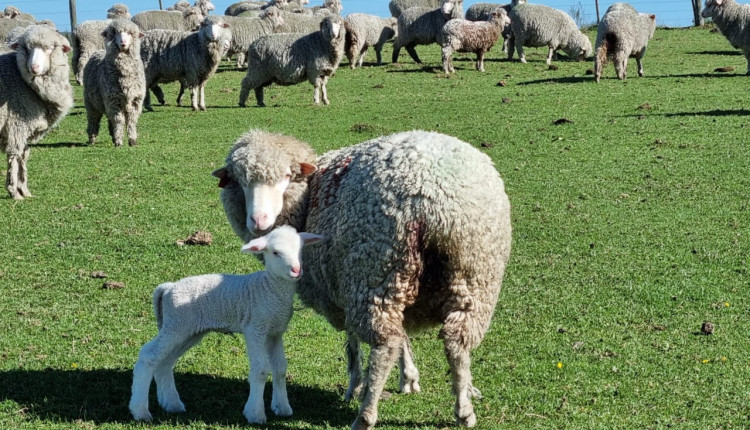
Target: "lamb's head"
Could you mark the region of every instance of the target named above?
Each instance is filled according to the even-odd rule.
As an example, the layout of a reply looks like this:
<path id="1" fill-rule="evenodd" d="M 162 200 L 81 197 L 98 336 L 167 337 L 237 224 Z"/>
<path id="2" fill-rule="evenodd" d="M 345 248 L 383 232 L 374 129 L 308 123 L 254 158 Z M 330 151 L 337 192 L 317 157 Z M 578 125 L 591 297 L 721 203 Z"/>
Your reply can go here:
<path id="1" fill-rule="evenodd" d="M 112 20 L 107 28 L 101 33 L 104 38 L 108 55 L 117 55 L 120 53 L 132 53 L 135 55 L 140 55 L 140 38 L 144 37 L 144 33 L 140 32 L 139 28 L 136 24 L 129 20 L 117 18 Z"/>
<path id="2" fill-rule="evenodd" d="M 242 251 L 257 254 L 262 254 L 266 270 L 273 278 L 296 282 L 302 275 L 301 251 L 304 246 L 316 243 L 323 239 L 323 236 L 302 232 L 298 233 L 293 227 L 286 226 L 276 228 L 266 235 L 252 240 L 242 247 Z"/>
<path id="3" fill-rule="evenodd" d="M 446 20 L 454 19 L 463 17 L 463 0 L 442 0 L 441 7 L 441 12 L 443 16 Z"/>
<path id="4" fill-rule="evenodd" d="M 320 30 L 326 40 L 339 40 L 343 41 L 345 36 L 345 31 L 344 22 L 342 18 L 338 15 L 330 15 L 323 19 L 320 23 Z"/>
<path id="5" fill-rule="evenodd" d="M 301 198 L 302 190 L 306 189 L 308 177 L 316 171 L 317 167 L 313 163 L 316 155 L 308 145 L 291 137 L 257 130 L 252 130 L 239 138 L 230 151 L 224 167 L 216 170 L 211 174 L 220 179 L 218 187 L 236 190 L 236 197 L 245 201 L 235 202 L 236 212 L 245 212 L 238 214 L 244 217 L 245 227 L 251 235 L 257 237 L 274 226 L 282 212 L 288 214 L 290 207 L 296 203 L 296 199 Z"/>
<path id="6" fill-rule="evenodd" d="M 9 46 L 17 52 L 17 65 L 24 79 L 28 83 L 38 78 L 46 75 L 57 68 L 64 66 L 64 73 L 68 73 L 67 53 L 71 50 L 68 40 L 53 29 L 44 25 L 33 25 L 28 27 L 24 33 Z"/>
<path id="7" fill-rule="evenodd" d="M 182 12 L 186 27 L 190 31 L 194 31 L 199 29 L 205 17 L 202 12 L 200 8 L 192 6 Z"/>
<path id="8" fill-rule="evenodd" d="M 210 42 L 222 43 L 222 50 L 224 46 L 224 41 L 231 40 L 231 36 L 230 25 L 214 15 L 210 17 L 206 18 L 201 22 L 199 31 L 202 38 Z"/>
<path id="9" fill-rule="evenodd" d="M 732 0 L 706 0 L 704 8 L 700 15 L 704 18 L 708 18 L 712 17 L 716 14 L 720 14 L 723 10 L 724 5 Z"/>
<path id="10" fill-rule="evenodd" d="M 274 6 L 270 6 L 264 10 L 259 16 L 259 18 L 267 20 L 271 23 L 273 29 L 276 29 L 284 24 L 284 20 L 278 8 Z"/>
<path id="11" fill-rule="evenodd" d="M 116 3 L 110 7 L 107 11 L 107 18 L 110 19 L 122 18 L 123 19 L 130 19 L 131 17 L 128 7 L 124 4 L 120 3 Z"/>

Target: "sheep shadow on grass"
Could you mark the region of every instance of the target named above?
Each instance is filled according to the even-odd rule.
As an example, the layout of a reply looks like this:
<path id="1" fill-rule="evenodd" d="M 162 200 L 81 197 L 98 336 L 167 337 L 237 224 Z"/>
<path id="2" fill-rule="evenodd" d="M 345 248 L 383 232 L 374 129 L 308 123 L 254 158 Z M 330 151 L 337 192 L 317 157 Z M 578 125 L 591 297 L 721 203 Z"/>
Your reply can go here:
<path id="1" fill-rule="evenodd" d="M 133 371 L 102 369 L 69 371 L 54 369 L 40 370 L 14 370 L 0 372 L 0 403 L 14 402 L 19 421 L 36 420 L 74 423 L 80 420 L 98 423 L 127 423 L 132 421 L 128 408 Z M 211 425 L 246 426 L 247 422 L 242 413 L 249 391 L 246 378 L 234 379 L 204 375 L 177 373 L 175 377 L 178 389 L 187 409 L 185 413 L 167 413 L 158 406 L 153 383 L 150 395 L 150 407 L 155 423 L 176 424 L 199 421 Z M 286 428 L 295 422 L 342 427 L 348 426 L 356 415 L 355 405 L 348 405 L 334 389 L 329 391 L 314 387 L 287 384 L 289 399 L 295 414 L 290 418 L 278 418 L 270 411 L 271 381 L 265 388 L 265 401 L 268 419 L 267 429 Z"/>
<path id="2" fill-rule="evenodd" d="M 746 109 L 736 109 L 732 110 L 718 109 L 714 110 L 707 111 L 685 112 L 659 113 L 653 113 L 645 114 L 647 116 L 659 116 L 667 118 L 678 117 L 685 117 L 704 116 L 711 117 L 734 116 L 750 116 L 750 110 Z M 644 114 L 633 114 L 631 115 L 625 115 L 622 117 L 640 118 L 644 116 Z"/>
<path id="3" fill-rule="evenodd" d="M 529 81 L 523 82 L 519 82 L 515 85 L 531 85 L 553 83 L 572 83 L 593 82 L 594 80 L 593 76 L 568 76 L 566 77 L 552 78 L 548 78 Z"/>
<path id="4" fill-rule="evenodd" d="M 695 55 L 743 55 L 741 51 L 713 51 L 708 50 L 704 51 L 700 51 L 688 52 L 688 54 Z"/>
<path id="5" fill-rule="evenodd" d="M 53 143 L 36 143 L 28 145 L 33 148 L 50 149 L 65 148 L 88 147 L 92 146 L 85 142 L 57 142 Z"/>

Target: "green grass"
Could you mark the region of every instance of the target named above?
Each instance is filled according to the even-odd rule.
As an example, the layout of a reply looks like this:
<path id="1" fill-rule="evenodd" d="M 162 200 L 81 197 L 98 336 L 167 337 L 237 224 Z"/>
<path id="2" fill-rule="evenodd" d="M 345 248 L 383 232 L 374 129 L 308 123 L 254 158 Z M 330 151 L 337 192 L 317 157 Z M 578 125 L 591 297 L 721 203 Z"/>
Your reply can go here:
<path id="1" fill-rule="evenodd" d="M 721 36 L 704 29 L 658 30 L 644 59 L 646 78 L 637 78 L 632 60 L 627 81 L 616 81 L 611 64 L 598 86 L 586 71 L 593 63 L 558 61 L 559 70 L 548 70 L 543 49 L 529 50 L 529 65 L 501 60 L 497 47 L 490 53 L 485 74 L 474 71 L 468 56 L 454 61 L 459 73 L 448 78 L 441 71 L 438 46 L 418 47 L 425 65 L 416 65 L 403 53 L 402 64 L 350 70 L 345 63 L 329 84 L 330 106 L 313 107 L 310 84 L 266 89 L 267 108 L 236 108 L 242 72 L 223 67 L 207 86 L 207 113 L 174 106 L 175 85 L 164 87 L 172 104 L 141 116 L 138 148 L 113 148 L 104 126 L 97 145 L 86 145 L 86 119 L 79 86 L 74 110 L 31 152 L 30 187 L 36 197 L 22 202 L 0 199 L 0 411 L 0 429 L 137 428 L 245 428 L 241 411 L 247 396 L 245 344 L 239 336 L 211 335 L 178 362 L 175 379 L 189 412 L 175 415 L 162 412 L 152 396 L 153 426 L 132 423 L 127 409 L 132 367 L 140 347 L 157 332 L 149 299 L 157 283 L 200 273 L 255 271 L 261 265 L 239 251 L 240 243 L 225 220 L 212 170 L 221 166 L 232 142 L 251 126 L 286 133 L 311 143 L 319 153 L 402 130 L 427 129 L 457 136 L 490 155 L 504 180 L 513 206 L 514 245 L 502 293 L 489 333 L 473 355 L 473 376 L 485 399 L 475 401 L 479 429 L 522 429 L 747 428 L 750 424 L 749 354 L 750 157 L 746 62 Z M 347 428 L 356 415 L 357 405 L 342 402 L 346 380 L 343 336 L 310 310 L 299 307 L 286 338 L 293 419 L 278 419 L 269 412 L 269 428 Z M 402 429 L 448 427 L 453 420 L 448 368 L 435 330 L 413 337 L 424 392 L 417 395 L 394 395 L 380 403 L 380 428 Z M 212 232 L 215 241 L 208 247 L 174 245 L 198 229 Z M 97 270 L 126 285 L 118 290 L 101 289 L 105 280 L 89 276 Z M 713 336 L 698 335 L 704 320 L 716 324 Z M 393 393 L 399 388 L 395 371 L 386 388 Z M 715 67 L 734 66 L 734 73 L 715 73 Z M 561 117 L 573 122 L 554 126 Z"/>

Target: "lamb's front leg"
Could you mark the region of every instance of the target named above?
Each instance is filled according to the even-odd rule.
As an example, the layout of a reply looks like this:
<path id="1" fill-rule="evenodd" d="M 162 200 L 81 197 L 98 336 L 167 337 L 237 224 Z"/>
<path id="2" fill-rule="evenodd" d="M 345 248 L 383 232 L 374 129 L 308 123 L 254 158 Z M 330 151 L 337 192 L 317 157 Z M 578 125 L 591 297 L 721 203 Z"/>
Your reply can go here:
<path id="1" fill-rule="evenodd" d="M 243 414 L 249 423 L 260 424 L 266 424 L 266 417 L 264 408 L 263 397 L 264 389 L 266 381 L 270 373 L 269 366 L 269 353 L 265 333 L 260 333 L 256 330 L 252 328 L 247 328 L 244 333 L 246 343 L 248 359 L 250 363 L 250 369 L 248 379 L 250 387 L 250 393 L 244 409 Z"/>
<path id="2" fill-rule="evenodd" d="M 270 336 L 268 340 L 268 348 L 270 352 L 270 364 L 272 371 L 272 382 L 273 386 L 271 408 L 274 413 L 278 416 L 291 416 L 293 412 L 288 400 L 286 384 L 287 362 L 284 351 L 282 336 Z"/>

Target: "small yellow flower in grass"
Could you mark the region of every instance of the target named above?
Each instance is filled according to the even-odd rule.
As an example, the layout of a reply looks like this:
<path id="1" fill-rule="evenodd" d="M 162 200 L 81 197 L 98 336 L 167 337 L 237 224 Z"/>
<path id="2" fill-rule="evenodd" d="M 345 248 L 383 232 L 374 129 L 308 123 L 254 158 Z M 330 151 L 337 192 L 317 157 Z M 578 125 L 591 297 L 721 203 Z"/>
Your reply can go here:
<path id="1" fill-rule="evenodd" d="M 726 362 L 727 361 L 727 357 L 726 356 L 722 356 L 721 359 L 722 362 Z"/>
<path id="2" fill-rule="evenodd" d="M 730 305 L 730 303 L 729 302 L 725 302 L 725 307 L 729 307 Z"/>
<path id="3" fill-rule="evenodd" d="M 563 367 L 563 364 L 560 362 L 557 363 L 557 368 L 560 369 Z"/>
<path id="4" fill-rule="evenodd" d="M 702 361 L 703 364 L 707 364 L 711 361 L 709 359 L 705 359 L 703 360 Z"/>
<path id="5" fill-rule="evenodd" d="M 77 369 L 79 367 L 78 363 L 72 363 L 71 366 L 73 369 Z"/>

